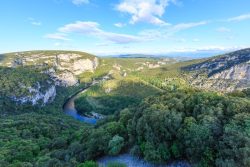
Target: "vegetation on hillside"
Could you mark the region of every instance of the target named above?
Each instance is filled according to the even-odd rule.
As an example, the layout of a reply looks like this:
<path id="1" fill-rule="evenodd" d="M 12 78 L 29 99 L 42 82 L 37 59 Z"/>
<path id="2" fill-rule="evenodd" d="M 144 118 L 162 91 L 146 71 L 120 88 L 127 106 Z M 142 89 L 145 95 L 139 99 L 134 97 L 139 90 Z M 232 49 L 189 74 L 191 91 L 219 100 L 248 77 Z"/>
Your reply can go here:
<path id="1" fill-rule="evenodd" d="M 94 59 L 95 56 L 84 52 L 75 51 L 71 51 L 53 50 L 36 50 L 38 51 L 33 51 L 17 52 L 2 54 L 0 54 L 0 65 L 3 66 L 11 66 L 13 61 L 14 60 L 18 60 L 25 57 L 31 59 L 30 62 L 26 65 L 32 65 L 44 63 L 47 60 L 53 59 L 57 56 L 55 55 L 64 54 L 76 54 L 81 55 L 82 60 L 83 58 Z M 33 60 L 32 62 L 32 58 L 34 58 L 37 60 Z"/>
<path id="2" fill-rule="evenodd" d="M 107 115 L 114 114 L 117 110 L 117 112 L 131 105 L 135 105 L 139 103 L 143 99 L 148 96 L 156 94 L 162 91 L 160 89 L 146 83 L 139 79 L 135 77 L 125 77 L 127 78 L 113 79 L 94 86 L 89 89 L 86 93 L 82 94 L 79 98 L 75 100 L 76 108 L 79 112 L 83 114 L 85 113 L 89 113 L 93 111 L 99 113 Z"/>
<path id="3" fill-rule="evenodd" d="M 104 124 L 102 123 L 95 131 L 101 134 L 105 134 L 110 139 L 106 141 L 107 146 L 112 140 L 112 136 L 121 136 L 127 141 L 125 145 L 130 147 L 133 154 L 143 157 L 147 160 L 156 163 L 164 163 L 174 159 L 186 159 L 190 160 L 192 164 L 200 166 L 250 166 L 250 151 L 249 146 L 250 138 L 249 134 L 250 108 L 250 101 L 247 99 L 224 96 L 216 93 L 207 93 L 194 90 L 189 90 L 183 91 L 177 90 L 150 97 L 145 99 L 139 106 L 133 107 L 120 111 L 118 115 Z M 109 147 L 103 148 L 103 146 L 98 146 L 97 150 L 101 149 L 103 154 L 108 153 Z M 102 141 L 98 139 L 94 139 L 92 135 L 90 140 L 96 144 Z M 94 158 L 99 156 L 96 151 L 91 151 Z M 106 129 L 107 125 L 110 128 Z"/>
<path id="4" fill-rule="evenodd" d="M 54 102 L 44 107 L 27 105 L 19 105 L 6 98 L 7 94 L 22 92 L 17 84 L 20 80 L 28 85 L 32 85 L 39 81 L 47 80 L 47 76 L 30 67 L 6 68 L 0 67 L 1 86 L 0 109 L 0 165 L 13 167 L 26 166 L 52 166 L 70 166 L 97 166 L 96 160 L 100 157 L 106 155 L 117 155 L 124 152 L 129 152 L 134 155 L 156 164 L 165 164 L 174 160 L 188 160 L 193 166 L 216 166 L 220 167 L 229 166 L 239 167 L 250 166 L 250 90 L 238 91 L 226 94 L 197 90 L 190 87 L 188 83 L 188 73 L 181 71 L 181 67 L 200 61 L 181 62 L 177 64 L 167 63 L 157 68 L 149 68 L 145 65 L 143 70 L 138 70 L 142 63 L 149 62 L 155 64 L 158 60 L 136 59 L 110 59 L 101 59 L 101 63 L 94 73 L 87 72 L 79 76 L 81 83 L 78 87 L 57 87 L 57 95 Z M 107 115 L 104 119 L 98 121 L 96 125 L 88 125 L 65 115 L 62 111 L 62 105 L 68 97 L 84 87 L 85 83 L 101 77 L 109 74 L 110 79 L 98 85 L 93 86 L 76 100 L 76 108 L 82 113 L 95 111 Z M 125 166 L 124 164 L 112 163 L 107 166 Z"/>
<path id="5" fill-rule="evenodd" d="M 174 159 L 187 158 L 194 164 L 201 166 L 250 166 L 250 160 L 249 158 L 250 154 L 249 144 L 250 140 L 249 132 L 250 128 L 249 124 L 250 118 L 250 101 L 246 99 L 222 96 L 215 93 L 208 93 L 193 91 L 176 91 L 156 97 L 148 98 L 138 107 L 129 109 L 134 115 L 127 125 L 130 142 L 134 144 L 132 151 L 134 154 L 143 156 L 146 160 L 154 162 L 165 162 Z"/>
<path id="6" fill-rule="evenodd" d="M 40 89 L 45 90 L 49 84 L 49 82 L 51 83 L 53 82 L 49 77 L 48 75 L 41 73 L 41 69 L 33 67 L 22 67 L 14 68 L 0 67 L 0 88 L 1 86 L 0 95 L 2 96 L 6 96 L 10 97 L 15 96 L 25 96 L 29 95 L 30 92 L 28 91 L 27 87 L 37 87 L 37 83 L 40 83 L 40 86 L 44 86 Z"/>
<path id="7" fill-rule="evenodd" d="M 165 163 L 174 159 L 188 159 L 191 163 L 201 166 L 250 166 L 250 153 L 249 146 L 250 138 L 249 134 L 250 124 L 250 102 L 247 98 L 243 98 L 221 95 L 214 93 L 207 93 L 194 90 L 176 90 L 167 92 L 147 98 L 137 106 L 133 106 L 122 110 L 111 116 L 101 121 L 94 127 L 88 126 L 82 123 L 72 120 L 55 109 L 51 112 L 51 107 L 46 113 L 46 109 L 31 113 L 5 117 L 1 118 L 1 150 L 0 154 L 1 158 L 1 164 L 15 164 L 16 166 L 25 164 L 43 166 L 73 166 L 81 163 L 87 160 L 94 160 L 99 157 L 107 154 L 114 155 L 118 154 L 130 148 L 131 153 L 154 163 Z"/>

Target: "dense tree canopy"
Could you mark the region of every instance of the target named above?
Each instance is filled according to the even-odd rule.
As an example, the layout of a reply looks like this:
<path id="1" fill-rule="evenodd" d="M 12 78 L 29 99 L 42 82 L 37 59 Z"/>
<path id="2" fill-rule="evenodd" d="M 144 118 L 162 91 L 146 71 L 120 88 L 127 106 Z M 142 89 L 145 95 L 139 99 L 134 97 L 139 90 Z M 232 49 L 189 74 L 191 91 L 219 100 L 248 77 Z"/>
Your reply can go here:
<path id="1" fill-rule="evenodd" d="M 63 119 L 57 118 L 62 116 L 55 111 L 50 114 L 43 115 L 41 111 L 2 118 L 1 125 L 0 142 L 1 150 L 0 154 L 1 164 L 9 164 L 24 165 L 28 166 L 34 164 L 38 166 L 61 166 L 65 165 L 72 166 L 82 163 L 87 160 L 94 160 L 99 157 L 107 154 L 116 155 L 124 151 L 131 151 L 132 154 L 143 157 L 145 160 L 157 163 L 165 163 L 171 160 L 178 159 L 187 159 L 193 164 L 201 166 L 250 166 L 250 101 L 246 98 L 221 95 L 213 93 L 190 90 L 183 91 L 179 90 L 174 90 L 147 98 L 139 105 L 124 109 L 114 115 L 107 117 L 101 121 L 94 127 L 85 125 L 81 123 L 72 121 L 66 122 L 66 119 L 72 119 L 65 116 Z M 47 109 L 49 111 L 54 108 Z M 91 162 L 82 165 L 90 164 Z"/>
<path id="2" fill-rule="evenodd" d="M 250 101 L 240 98 L 235 98 L 219 95 L 215 93 L 173 91 L 175 92 L 169 92 L 160 96 L 146 99 L 139 107 L 130 109 L 134 114 L 133 118 L 129 120 L 127 126 L 131 144 L 133 145 L 132 152 L 143 157 L 147 160 L 158 163 L 165 162 L 171 159 L 186 158 L 190 160 L 193 164 L 198 164 L 202 166 L 225 166 L 229 164 L 234 164 L 231 166 L 249 166 L 250 155 L 249 148 L 249 123 Z"/>

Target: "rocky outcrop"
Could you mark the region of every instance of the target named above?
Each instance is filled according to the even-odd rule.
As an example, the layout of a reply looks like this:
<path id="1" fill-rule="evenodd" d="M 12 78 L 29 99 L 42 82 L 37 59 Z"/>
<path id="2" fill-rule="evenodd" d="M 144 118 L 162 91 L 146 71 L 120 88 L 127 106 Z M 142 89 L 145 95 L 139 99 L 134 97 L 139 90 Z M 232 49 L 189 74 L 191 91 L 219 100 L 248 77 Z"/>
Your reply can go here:
<path id="1" fill-rule="evenodd" d="M 250 63 L 248 62 L 249 63 L 240 64 L 232 67 L 228 69 L 215 74 L 209 78 L 215 79 L 219 79 L 236 80 L 250 80 Z"/>
<path id="2" fill-rule="evenodd" d="M 240 64 L 249 62 L 250 60 L 250 47 L 249 49 L 245 49 L 233 52 L 223 55 L 214 57 L 203 62 L 189 66 L 184 68 L 184 70 L 193 71 L 205 71 L 208 75 L 209 77 L 215 74 L 223 71 Z"/>
<path id="3" fill-rule="evenodd" d="M 32 67 L 29 69 L 33 69 L 39 74 L 44 74 L 48 77 L 48 81 L 43 81 L 41 80 L 31 84 L 27 82 L 19 83 L 15 83 L 20 87 L 21 93 L 12 94 L 11 97 L 9 95 L 8 97 L 15 101 L 23 104 L 26 103 L 30 103 L 33 105 L 39 104 L 44 105 L 53 101 L 56 95 L 56 87 L 59 86 L 67 87 L 70 86 L 75 86 L 79 84 L 79 80 L 78 76 L 87 71 L 94 72 L 98 65 L 98 58 L 92 55 L 85 53 L 81 52 L 67 51 L 34 51 L 30 52 L 24 52 L 12 53 L 5 55 L 6 59 L 1 62 L 1 66 L 10 67 L 14 69 L 18 67 Z"/>
<path id="4" fill-rule="evenodd" d="M 42 90 L 40 84 L 41 83 L 37 83 L 36 87 L 27 87 L 23 86 L 23 88 L 28 89 L 29 93 L 29 95 L 18 97 L 15 96 L 10 98 L 13 99 L 13 100 L 22 104 L 27 103 L 32 103 L 30 104 L 35 105 L 39 103 L 42 105 L 44 105 L 53 101 L 56 95 L 56 89 L 55 85 L 52 85 L 45 90 Z"/>
<path id="5" fill-rule="evenodd" d="M 71 86 L 78 86 L 79 82 L 77 78 L 72 72 L 68 71 L 63 71 L 62 73 L 58 74 L 52 74 L 53 77 L 54 75 L 54 80 L 56 84 L 57 85 L 66 87 Z"/>
<path id="6" fill-rule="evenodd" d="M 191 84 L 197 87 L 204 89 L 210 89 L 218 91 L 229 92 L 236 90 L 240 90 L 245 89 L 250 87 L 250 49 L 241 50 L 220 56 L 215 57 L 204 62 L 186 67 L 183 69 L 190 71 L 195 71 L 194 75 L 191 78 Z"/>
<path id="7" fill-rule="evenodd" d="M 30 52 L 16 53 L 11 63 L 10 63 L 12 67 L 31 65 L 33 65 L 39 67 L 47 67 L 42 72 L 47 74 L 54 80 L 56 85 L 61 86 L 67 87 L 70 86 L 78 85 L 79 81 L 77 77 L 79 75 L 87 71 L 95 72 L 94 71 L 98 65 L 98 58 L 94 57 L 85 53 L 64 52 L 63 51 L 59 52 L 49 52 L 51 53 L 44 52 L 40 52 L 42 53 L 36 52 L 34 53 Z"/>
<path id="8" fill-rule="evenodd" d="M 65 70 L 71 71 L 74 75 L 78 75 L 86 71 L 94 71 L 98 65 L 98 59 L 95 57 L 94 59 L 86 58 L 82 58 L 81 55 L 75 54 L 61 54 L 56 56 L 55 66 L 57 69 L 58 70 L 64 71 Z"/>

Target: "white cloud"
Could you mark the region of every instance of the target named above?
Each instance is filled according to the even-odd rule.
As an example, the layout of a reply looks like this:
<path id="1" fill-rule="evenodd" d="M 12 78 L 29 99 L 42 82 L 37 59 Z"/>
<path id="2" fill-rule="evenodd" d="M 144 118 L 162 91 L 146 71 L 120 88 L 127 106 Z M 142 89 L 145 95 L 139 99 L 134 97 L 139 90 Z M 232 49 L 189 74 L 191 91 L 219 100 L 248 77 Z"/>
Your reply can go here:
<path id="1" fill-rule="evenodd" d="M 231 32 L 231 29 L 224 27 L 219 27 L 219 28 L 215 30 L 218 32 L 223 32 L 221 33 L 227 32 Z"/>
<path id="2" fill-rule="evenodd" d="M 88 4 L 89 2 L 89 0 L 72 0 L 72 3 L 76 5 Z"/>
<path id="3" fill-rule="evenodd" d="M 133 24 L 140 22 L 145 22 L 157 25 L 167 25 L 167 23 L 161 19 L 160 19 L 165 12 L 165 8 L 169 5 L 170 2 L 175 2 L 175 0 L 122 0 L 116 7 L 117 10 L 121 12 L 130 14 L 131 16 L 130 23 Z"/>
<path id="4" fill-rule="evenodd" d="M 123 23 L 116 23 L 113 25 L 119 28 L 121 28 L 127 25 Z"/>
<path id="5" fill-rule="evenodd" d="M 89 34 L 94 34 L 99 33 L 102 31 L 98 28 L 99 26 L 99 24 L 95 22 L 90 22 L 76 21 L 78 22 L 68 24 L 63 26 L 64 27 L 59 28 L 58 31 L 65 33 L 72 33 L 72 32 L 76 33 Z"/>
<path id="6" fill-rule="evenodd" d="M 41 26 L 42 24 L 42 22 L 41 21 L 37 21 L 37 20 L 31 17 L 27 19 L 29 20 L 29 21 L 32 25 L 37 26 Z"/>
<path id="7" fill-rule="evenodd" d="M 108 32 L 104 32 L 100 34 L 99 33 L 100 37 L 103 37 L 108 40 L 118 44 L 124 44 L 129 43 L 138 42 L 142 41 L 142 38 L 135 36 L 124 34 L 112 33 Z"/>
<path id="8" fill-rule="evenodd" d="M 145 38 L 153 40 L 153 39 L 166 38 L 170 37 L 179 32 L 182 31 L 196 27 L 197 27 L 208 24 L 210 22 L 206 21 L 200 21 L 202 22 L 198 22 L 182 23 L 174 25 L 171 25 L 166 27 L 162 27 L 157 29 L 145 30 L 140 33 L 140 35 L 144 36 Z"/>
<path id="9" fill-rule="evenodd" d="M 44 36 L 45 38 L 57 40 L 69 41 L 70 39 L 69 40 L 66 36 L 68 35 L 61 33 L 54 33 L 52 34 L 48 34 Z"/>
<path id="10" fill-rule="evenodd" d="M 208 21 L 202 21 L 200 22 L 195 22 L 185 23 L 181 23 L 176 25 L 171 28 L 172 31 L 176 32 L 192 28 L 208 24 Z"/>
<path id="11" fill-rule="evenodd" d="M 238 16 L 230 18 L 226 21 L 230 22 L 237 22 L 241 21 L 248 20 L 250 19 L 250 12 L 249 14 L 245 14 Z"/>
<path id="12" fill-rule="evenodd" d="M 88 35 L 97 37 L 102 38 L 115 43 L 120 44 L 137 42 L 141 41 L 140 37 L 134 36 L 132 35 L 122 34 L 110 32 L 105 31 L 99 28 L 99 24 L 95 22 L 87 22 L 77 21 L 77 22 L 69 24 L 66 25 L 58 29 L 59 32 L 66 33 L 79 33 L 83 35 Z"/>
<path id="13" fill-rule="evenodd" d="M 51 39 L 64 40 L 70 40 L 66 37 L 74 33 L 77 33 L 83 35 L 90 36 L 106 40 L 105 43 L 108 42 L 118 44 L 124 44 L 149 41 L 160 39 L 168 38 L 181 31 L 193 28 L 194 27 L 201 26 L 206 24 L 209 23 L 205 21 L 188 23 L 183 23 L 175 25 L 160 27 L 156 29 L 146 30 L 139 32 L 139 34 L 133 35 L 125 34 L 110 32 L 104 30 L 100 28 L 100 25 L 96 22 L 86 21 L 88 22 L 80 21 L 76 21 L 76 22 L 64 25 L 63 27 L 58 28 L 58 29 L 57 33 L 52 34 L 48 34 L 44 37 Z M 175 39 L 181 42 L 185 42 L 183 41 L 185 40 Z M 176 38 L 172 37 L 170 37 L 174 39 Z"/>

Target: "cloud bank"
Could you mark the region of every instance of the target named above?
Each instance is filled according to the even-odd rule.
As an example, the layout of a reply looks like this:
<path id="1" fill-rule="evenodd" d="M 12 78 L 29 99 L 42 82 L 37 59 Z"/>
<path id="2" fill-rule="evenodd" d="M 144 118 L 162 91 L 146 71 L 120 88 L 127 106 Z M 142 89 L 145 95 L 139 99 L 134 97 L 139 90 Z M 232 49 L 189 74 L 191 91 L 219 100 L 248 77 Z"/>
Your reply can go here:
<path id="1" fill-rule="evenodd" d="M 94 22 L 89 22 L 77 21 L 77 22 L 65 25 L 57 30 L 62 33 L 68 33 L 66 34 L 73 33 L 79 33 L 79 34 L 92 36 L 107 40 L 114 43 L 119 44 L 123 44 L 137 42 L 141 41 L 141 38 L 136 36 L 124 34 L 115 33 L 106 31 L 99 28 L 100 26 L 98 23 Z"/>

